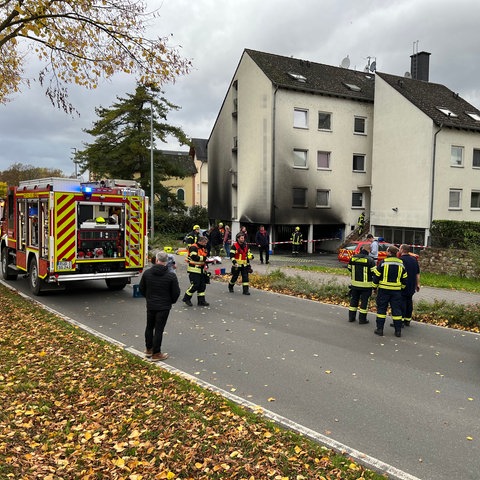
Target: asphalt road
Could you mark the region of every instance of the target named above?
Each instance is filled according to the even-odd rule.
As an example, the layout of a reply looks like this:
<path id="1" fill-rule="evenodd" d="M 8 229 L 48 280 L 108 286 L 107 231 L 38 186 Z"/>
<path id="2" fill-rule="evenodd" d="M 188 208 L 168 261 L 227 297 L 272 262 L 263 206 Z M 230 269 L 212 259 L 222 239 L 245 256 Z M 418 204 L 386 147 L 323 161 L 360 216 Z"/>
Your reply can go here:
<path id="1" fill-rule="evenodd" d="M 171 312 L 164 339 L 164 350 L 171 354 L 166 364 L 303 426 L 318 434 L 367 455 L 367 462 L 377 459 L 399 470 L 397 478 L 478 480 L 480 476 L 480 390 L 478 381 L 480 368 L 480 339 L 478 335 L 414 323 L 399 340 L 388 327 L 384 338 L 373 335 L 373 315 L 370 325 L 349 324 L 344 308 L 252 289 L 249 297 L 241 295 L 239 286 L 234 294 L 229 294 L 225 283 L 213 281 L 207 291 L 208 308 L 186 307 L 180 301 Z M 71 285 L 67 292 L 49 293 L 36 299 L 53 309 L 137 351 L 144 350 L 145 302 L 143 298 L 133 298 L 131 286 L 120 292 L 111 292 L 99 281 Z M 7 283 L 27 292 L 27 282 L 20 278 L 15 282 Z M 182 292 L 187 286 L 187 278 L 180 264 L 179 275 Z"/>

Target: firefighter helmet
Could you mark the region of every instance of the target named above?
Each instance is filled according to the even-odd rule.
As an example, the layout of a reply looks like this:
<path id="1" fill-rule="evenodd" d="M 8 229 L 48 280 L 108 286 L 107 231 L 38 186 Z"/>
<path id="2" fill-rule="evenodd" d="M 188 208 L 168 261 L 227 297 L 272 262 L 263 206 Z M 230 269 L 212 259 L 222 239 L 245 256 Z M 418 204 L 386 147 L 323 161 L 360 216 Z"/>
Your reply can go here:
<path id="1" fill-rule="evenodd" d="M 295 229 L 295 231 L 300 231 L 300 227 L 297 226 Z"/>
<path id="2" fill-rule="evenodd" d="M 200 226 L 198 225 L 194 225 L 193 228 L 193 230 L 199 230 L 200 228 Z"/>
<path id="3" fill-rule="evenodd" d="M 105 223 L 105 218 L 101 217 L 97 217 L 95 220 L 96 223 Z"/>

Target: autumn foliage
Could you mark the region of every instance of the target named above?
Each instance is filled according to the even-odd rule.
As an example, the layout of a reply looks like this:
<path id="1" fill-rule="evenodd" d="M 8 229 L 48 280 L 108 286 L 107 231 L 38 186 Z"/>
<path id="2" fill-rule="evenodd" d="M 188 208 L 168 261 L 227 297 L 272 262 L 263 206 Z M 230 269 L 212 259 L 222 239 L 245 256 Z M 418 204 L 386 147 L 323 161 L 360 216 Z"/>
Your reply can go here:
<path id="1" fill-rule="evenodd" d="M 53 104 L 70 112 L 73 107 L 68 103 L 66 85 L 74 83 L 90 89 L 96 88 L 100 79 L 112 77 L 117 71 L 135 75 L 138 81 L 143 84 L 159 85 L 187 72 L 190 64 L 180 56 L 178 49 L 168 46 L 169 37 L 146 38 L 146 30 L 157 17 L 157 12 L 146 12 L 146 2 L 134 0 L 6 0 L 0 2 L 0 103 L 4 103 L 12 93 L 20 91 L 22 84 L 28 84 L 29 79 L 24 77 L 24 66 L 33 56 L 38 58 L 42 66 L 38 76 Z"/>
<path id="2" fill-rule="evenodd" d="M 2 301 L 0 305 L 0 472 L 0 478 L 45 479 L 208 479 L 233 478 L 244 479 L 384 479 L 346 458 L 291 432 L 285 431 L 262 419 L 261 415 L 248 412 L 220 397 L 116 347 L 101 341 L 45 311 L 0 285 Z"/>

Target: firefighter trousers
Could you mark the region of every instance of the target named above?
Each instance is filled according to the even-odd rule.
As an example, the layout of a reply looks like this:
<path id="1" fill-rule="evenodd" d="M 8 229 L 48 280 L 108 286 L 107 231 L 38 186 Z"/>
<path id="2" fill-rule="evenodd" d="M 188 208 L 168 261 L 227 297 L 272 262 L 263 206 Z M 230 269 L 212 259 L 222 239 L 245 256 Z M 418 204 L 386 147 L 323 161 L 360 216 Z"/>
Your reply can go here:
<path id="1" fill-rule="evenodd" d="M 401 330 L 402 320 L 402 295 L 400 290 L 391 290 L 380 288 L 379 287 L 377 295 L 377 315 L 376 320 L 378 328 L 383 330 L 385 322 L 388 306 L 390 305 L 393 323 L 396 331 Z"/>
<path id="2" fill-rule="evenodd" d="M 207 277 L 204 273 L 197 273 L 189 272 L 190 286 L 186 291 L 184 299 L 187 297 L 190 299 L 196 291 L 198 298 L 205 298 L 205 293 L 207 282 L 206 283 Z"/>
<path id="3" fill-rule="evenodd" d="M 351 296 L 349 310 L 349 321 L 355 321 L 357 309 L 359 313 L 359 321 L 364 323 L 367 318 L 368 308 L 368 303 L 372 292 L 372 288 L 365 288 L 351 286 Z"/>

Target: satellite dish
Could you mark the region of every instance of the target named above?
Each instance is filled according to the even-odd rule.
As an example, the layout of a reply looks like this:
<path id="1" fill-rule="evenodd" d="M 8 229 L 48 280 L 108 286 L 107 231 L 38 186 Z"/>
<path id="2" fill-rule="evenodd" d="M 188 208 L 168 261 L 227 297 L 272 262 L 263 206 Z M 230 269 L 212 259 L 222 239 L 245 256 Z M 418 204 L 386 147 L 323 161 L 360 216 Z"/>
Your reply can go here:
<path id="1" fill-rule="evenodd" d="M 370 65 L 369 69 L 371 73 L 372 72 L 375 72 L 376 70 L 376 61 L 373 61 Z"/>
<path id="2" fill-rule="evenodd" d="M 348 55 L 342 60 L 341 65 L 341 67 L 344 68 L 348 69 L 350 65 L 350 60 Z"/>
<path id="3" fill-rule="evenodd" d="M 411 78 L 411 73 L 408 71 L 406 71 L 404 75 L 405 78 Z"/>

